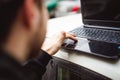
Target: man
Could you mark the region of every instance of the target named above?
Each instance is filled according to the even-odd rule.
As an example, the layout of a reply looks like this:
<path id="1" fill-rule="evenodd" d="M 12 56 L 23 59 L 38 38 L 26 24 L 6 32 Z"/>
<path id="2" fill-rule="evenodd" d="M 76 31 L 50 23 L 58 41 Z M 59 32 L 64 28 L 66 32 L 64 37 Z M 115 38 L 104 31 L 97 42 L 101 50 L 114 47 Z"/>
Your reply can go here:
<path id="1" fill-rule="evenodd" d="M 53 58 L 51 56 L 55 54 L 60 48 L 64 40 L 64 39 L 69 38 L 74 40 L 77 41 L 77 40 L 75 37 L 75 35 L 63 32 L 62 32 L 52 40 L 55 40 L 50 42 L 49 41 L 50 45 L 45 44 L 42 46 L 43 43 L 45 38 L 46 32 L 46 27 L 47 17 L 48 19 L 47 11 L 44 5 L 44 0 L 0 0 L 0 80 L 41 80 L 41 78 L 45 71 L 45 68 L 49 61 L 49 60 Z"/>

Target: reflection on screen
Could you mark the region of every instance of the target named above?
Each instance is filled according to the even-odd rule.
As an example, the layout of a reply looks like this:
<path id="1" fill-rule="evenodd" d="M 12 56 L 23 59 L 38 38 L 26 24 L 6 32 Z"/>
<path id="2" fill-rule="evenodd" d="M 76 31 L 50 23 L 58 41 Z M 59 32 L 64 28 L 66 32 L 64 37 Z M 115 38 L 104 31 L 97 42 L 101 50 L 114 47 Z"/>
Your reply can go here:
<path id="1" fill-rule="evenodd" d="M 74 72 L 69 70 L 69 69 L 62 67 L 58 66 L 58 73 L 57 80 L 81 80 L 80 75 Z"/>
<path id="2" fill-rule="evenodd" d="M 82 7 L 82 11 L 84 19 L 88 19 L 101 20 L 116 21 L 120 21 L 120 0 L 81 0 L 81 3 L 83 4 L 81 4 L 83 8 Z"/>

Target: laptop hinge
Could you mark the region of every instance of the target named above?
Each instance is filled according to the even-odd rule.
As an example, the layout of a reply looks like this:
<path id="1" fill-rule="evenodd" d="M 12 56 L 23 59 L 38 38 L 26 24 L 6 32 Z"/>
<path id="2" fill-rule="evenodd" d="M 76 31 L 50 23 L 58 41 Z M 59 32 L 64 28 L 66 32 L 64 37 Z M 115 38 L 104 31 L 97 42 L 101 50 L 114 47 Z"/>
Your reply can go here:
<path id="1" fill-rule="evenodd" d="M 114 30 L 120 31 L 120 28 L 111 27 L 105 26 L 101 26 L 89 25 L 84 25 L 84 27 L 95 28 L 101 29 Z"/>

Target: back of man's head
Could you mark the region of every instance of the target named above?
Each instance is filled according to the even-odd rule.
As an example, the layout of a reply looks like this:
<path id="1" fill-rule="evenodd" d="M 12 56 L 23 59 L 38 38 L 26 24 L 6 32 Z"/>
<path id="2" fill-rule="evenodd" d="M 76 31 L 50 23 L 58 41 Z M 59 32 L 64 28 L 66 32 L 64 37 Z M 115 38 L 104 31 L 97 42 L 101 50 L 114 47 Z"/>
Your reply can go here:
<path id="1" fill-rule="evenodd" d="M 24 0 L 0 0 L 0 45 L 6 41 L 9 34 L 12 28 L 12 26 L 11 26 L 15 19 L 19 8 L 22 4 Z"/>

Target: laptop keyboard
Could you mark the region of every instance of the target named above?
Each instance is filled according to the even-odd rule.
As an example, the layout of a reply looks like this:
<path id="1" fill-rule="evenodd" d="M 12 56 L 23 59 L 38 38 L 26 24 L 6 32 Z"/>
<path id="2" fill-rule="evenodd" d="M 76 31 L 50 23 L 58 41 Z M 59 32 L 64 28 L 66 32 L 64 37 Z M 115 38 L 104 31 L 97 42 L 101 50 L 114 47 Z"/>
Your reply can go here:
<path id="1" fill-rule="evenodd" d="M 88 39 L 101 41 L 113 43 L 120 43 L 120 31 L 107 30 L 92 28 L 76 28 L 78 29 L 73 29 L 75 30 L 71 31 L 70 32 L 75 34 L 79 39 L 79 37 L 82 38 L 87 38 Z"/>

